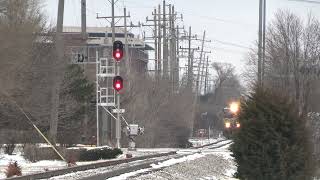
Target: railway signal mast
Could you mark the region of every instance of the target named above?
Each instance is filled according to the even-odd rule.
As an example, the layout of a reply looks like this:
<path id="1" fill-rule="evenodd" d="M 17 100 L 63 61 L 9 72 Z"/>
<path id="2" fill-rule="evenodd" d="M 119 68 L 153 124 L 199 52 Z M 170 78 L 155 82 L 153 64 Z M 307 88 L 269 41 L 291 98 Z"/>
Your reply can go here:
<path id="1" fill-rule="evenodd" d="M 119 64 L 122 59 L 124 55 L 123 44 L 121 41 L 114 41 L 113 44 L 113 50 L 112 54 L 114 59 L 116 63 L 117 70 L 117 74 L 113 79 L 113 87 L 114 89 L 117 93 L 117 110 L 116 129 L 116 133 L 117 147 L 120 148 L 121 129 L 120 110 L 120 90 L 124 89 L 123 88 L 123 79 L 120 75 L 120 64 Z"/>

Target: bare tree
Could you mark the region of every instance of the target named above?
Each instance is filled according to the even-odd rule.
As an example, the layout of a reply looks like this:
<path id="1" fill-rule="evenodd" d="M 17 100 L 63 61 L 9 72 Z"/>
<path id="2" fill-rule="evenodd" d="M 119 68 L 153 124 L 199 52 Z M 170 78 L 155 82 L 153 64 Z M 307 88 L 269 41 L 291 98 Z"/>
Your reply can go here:
<path id="1" fill-rule="evenodd" d="M 290 97 L 299 107 L 299 112 L 303 115 L 309 115 L 305 124 L 310 130 L 311 137 L 314 147 L 315 158 L 319 156 L 319 114 L 310 112 L 311 110 L 315 111 L 315 110 L 319 111 L 318 101 L 319 97 L 319 93 L 320 61 L 320 25 L 319 20 L 310 15 L 308 16 L 306 21 L 294 14 L 288 11 L 283 11 L 279 10 L 275 15 L 274 19 L 268 26 L 266 37 L 266 55 L 263 80 L 264 87 Z M 257 56 L 257 51 L 254 50 L 249 54 L 246 75 L 251 81 L 255 81 Z"/>
<path id="2" fill-rule="evenodd" d="M 266 56 L 264 66 L 264 80 L 263 82 L 264 86 L 291 96 L 299 105 L 301 113 L 307 113 L 312 90 L 312 83 L 315 83 L 315 74 L 309 69 L 319 65 L 320 52 L 319 50 L 320 46 L 319 42 L 320 34 L 320 30 L 319 21 L 310 15 L 309 16 L 306 22 L 305 22 L 299 17 L 288 11 L 283 11 L 279 10 L 275 15 L 274 19 L 268 26 L 266 37 Z M 251 81 L 255 81 L 257 61 L 257 55 L 256 50 L 249 53 L 246 75 Z"/>
<path id="3" fill-rule="evenodd" d="M 0 38 L 1 42 L 0 47 L 0 53 L 1 57 L 0 64 L 0 98 L 3 100 L 1 106 L 4 116 L 1 116 L 1 122 L 8 122 L 7 126 L 2 127 L 16 129 L 27 129 L 32 127 L 26 124 L 26 119 L 13 103 L 14 101 L 25 110 L 32 117 L 36 124 L 42 124 L 41 128 L 45 128 L 48 122 L 47 113 L 50 107 L 46 105 L 48 96 L 46 92 L 50 90 L 50 83 L 48 80 L 50 76 L 50 63 L 54 57 L 51 37 L 44 34 L 50 34 L 51 28 L 47 26 L 46 18 L 40 10 L 41 6 L 40 1 L 36 0 L 12 0 L 8 1 L 0 1 Z"/>
<path id="4" fill-rule="evenodd" d="M 145 134 L 137 139 L 138 145 L 145 147 L 175 147 L 182 146 L 186 143 L 188 138 L 191 134 L 193 123 L 192 112 L 194 108 L 192 105 L 194 96 L 193 92 L 182 89 L 178 92 L 172 92 L 172 83 L 167 80 L 154 78 L 148 75 L 142 75 L 140 73 L 132 71 L 130 77 L 131 81 L 130 85 L 130 89 L 126 92 L 124 94 L 122 103 L 124 104 L 126 111 L 126 117 L 130 117 L 129 123 L 137 123 L 142 126 L 145 126 Z"/>

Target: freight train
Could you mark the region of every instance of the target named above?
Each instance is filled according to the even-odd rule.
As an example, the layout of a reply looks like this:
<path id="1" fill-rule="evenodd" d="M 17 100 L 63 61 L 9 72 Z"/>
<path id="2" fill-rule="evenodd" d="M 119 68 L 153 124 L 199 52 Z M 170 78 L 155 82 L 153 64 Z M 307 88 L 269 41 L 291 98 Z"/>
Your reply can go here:
<path id="1" fill-rule="evenodd" d="M 223 123 L 224 125 L 223 134 L 226 138 L 230 138 L 232 135 L 234 133 L 239 130 L 241 126 L 239 121 L 238 121 L 237 117 L 239 110 L 239 103 L 237 102 L 231 102 L 229 106 L 224 108 L 223 111 Z"/>

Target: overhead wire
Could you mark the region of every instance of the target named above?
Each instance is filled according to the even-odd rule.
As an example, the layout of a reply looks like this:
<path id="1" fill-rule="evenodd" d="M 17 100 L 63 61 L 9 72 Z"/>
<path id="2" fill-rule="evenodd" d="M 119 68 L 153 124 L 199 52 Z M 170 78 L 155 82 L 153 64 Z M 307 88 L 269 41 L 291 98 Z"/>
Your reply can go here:
<path id="1" fill-rule="evenodd" d="M 247 46 L 231 42 L 228 42 L 215 39 L 210 39 L 214 42 L 215 42 L 226 45 L 240 48 L 252 50 L 250 49 L 253 49 Z"/>
<path id="2" fill-rule="evenodd" d="M 287 0 L 290 1 L 303 2 L 316 4 L 320 4 L 320 1 L 308 0 Z"/>

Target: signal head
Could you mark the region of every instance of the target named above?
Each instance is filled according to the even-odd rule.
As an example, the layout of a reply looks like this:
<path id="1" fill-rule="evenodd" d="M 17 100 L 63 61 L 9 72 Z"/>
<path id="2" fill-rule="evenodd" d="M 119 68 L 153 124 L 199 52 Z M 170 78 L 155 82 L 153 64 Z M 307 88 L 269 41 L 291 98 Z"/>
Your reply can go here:
<path id="1" fill-rule="evenodd" d="M 113 44 L 113 57 L 116 61 L 120 61 L 123 57 L 124 53 L 123 47 L 123 43 L 120 41 L 115 41 Z"/>
<path id="2" fill-rule="evenodd" d="M 123 90 L 123 80 L 121 76 L 115 76 L 113 80 L 113 87 L 118 93 L 122 88 Z"/>

